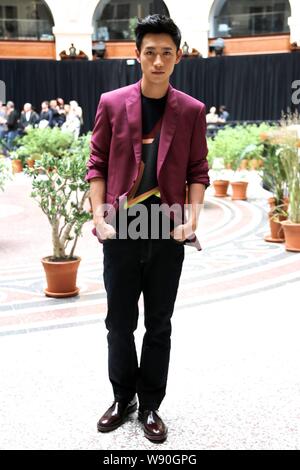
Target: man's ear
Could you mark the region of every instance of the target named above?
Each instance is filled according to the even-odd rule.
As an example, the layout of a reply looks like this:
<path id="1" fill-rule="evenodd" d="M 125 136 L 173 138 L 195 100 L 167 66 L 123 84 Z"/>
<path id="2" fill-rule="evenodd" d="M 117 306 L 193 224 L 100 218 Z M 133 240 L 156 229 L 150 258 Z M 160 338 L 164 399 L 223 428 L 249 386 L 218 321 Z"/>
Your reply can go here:
<path id="1" fill-rule="evenodd" d="M 136 47 L 135 49 L 136 57 L 138 62 L 140 63 L 140 52 Z"/>
<path id="2" fill-rule="evenodd" d="M 177 53 L 177 57 L 175 63 L 176 64 L 177 64 L 181 61 L 182 55 L 182 49 L 179 49 Z"/>

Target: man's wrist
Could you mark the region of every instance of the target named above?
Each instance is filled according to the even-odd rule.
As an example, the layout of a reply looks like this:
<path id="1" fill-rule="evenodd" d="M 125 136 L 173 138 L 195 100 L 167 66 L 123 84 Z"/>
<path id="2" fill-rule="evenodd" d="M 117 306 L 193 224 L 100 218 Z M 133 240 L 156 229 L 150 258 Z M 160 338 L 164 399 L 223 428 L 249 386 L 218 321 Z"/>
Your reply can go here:
<path id="1" fill-rule="evenodd" d="M 193 232 L 195 232 L 197 228 L 197 222 L 193 220 L 188 220 L 186 224 L 185 224 L 187 228 Z"/>
<path id="2" fill-rule="evenodd" d="M 103 225 L 105 222 L 105 217 L 102 215 L 94 215 L 93 220 L 94 224 L 97 225 Z"/>
<path id="3" fill-rule="evenodd" d="M 100 205 L 95 208 L 94 213 L 95 218 L 104 218 L 104 211 L 102 206 Z"/>

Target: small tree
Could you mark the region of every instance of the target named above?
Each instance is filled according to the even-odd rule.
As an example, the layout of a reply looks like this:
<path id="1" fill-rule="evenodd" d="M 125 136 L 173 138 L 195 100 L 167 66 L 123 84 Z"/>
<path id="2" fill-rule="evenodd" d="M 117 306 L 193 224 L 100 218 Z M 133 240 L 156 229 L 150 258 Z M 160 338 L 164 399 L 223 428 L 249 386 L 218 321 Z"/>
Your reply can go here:
<path id="1" fill-rule="evenodd" d="M 63 260 L 69 260 L 73 258 L 78 239 L 81 234 L 83 224 L 91 218 L 91 214 L 84 209 L 84 203 L 88 197 L 89 189 L 89 184 L 84 180 L 86 173 L 86 166 L 89 154 L 90 133 L 72 142 L 71 146 L 67 149 L 57 152 L 50 152 L 51 148 L 42 154 L 41 159 L 35 163 L 35 167 L 25 171 L 33 177 L 32 186 L 33 190 L 31 196 L 35 198 L 51 225 L 53 252 L 50 260 L 54 261 Z"/>

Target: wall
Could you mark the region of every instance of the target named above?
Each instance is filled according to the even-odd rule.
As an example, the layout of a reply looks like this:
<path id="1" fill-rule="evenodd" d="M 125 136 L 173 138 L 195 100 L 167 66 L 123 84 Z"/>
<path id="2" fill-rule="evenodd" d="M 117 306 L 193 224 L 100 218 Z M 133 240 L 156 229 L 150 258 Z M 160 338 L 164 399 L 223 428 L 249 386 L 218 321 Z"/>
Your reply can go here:
<path id="1" fill-rule="evenodd" d="M 44 59 L 54 59 L 55 61 L 56 55 L 55 46 L 55 42 L 41 41 L 0 41 L 0 58 L 20 58 L 37 59 L 35 58 Z"/>

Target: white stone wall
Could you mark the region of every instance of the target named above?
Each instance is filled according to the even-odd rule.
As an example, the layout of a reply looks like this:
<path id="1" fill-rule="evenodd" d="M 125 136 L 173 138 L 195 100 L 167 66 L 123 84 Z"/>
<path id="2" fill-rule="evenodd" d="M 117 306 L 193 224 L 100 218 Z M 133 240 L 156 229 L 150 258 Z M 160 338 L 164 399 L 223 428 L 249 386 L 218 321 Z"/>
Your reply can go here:
<path id="1" fill-rule="evenodd" d="M 47 0 L 46 2 L 51 10 L 55 24 L 53 31 L 56 41 L 56 49 L 57 59 L 59 59 L 59 53 L 63 50 L 67 51 L 73 41 L 77 51 L 82 50 L 92 59 L 92 47 L 91 36 L 93 31 L 92 22 L 94 12 L 100 0 Z M 221 0 L 165 0 L 171 16 L 182 32 L 182 42 L 186 41 L 190 47 L 190 49 L 195 48 L 205 57 L 207 57 L 208 51 L 208 34 L 210 26 L 212 8 L 216 8 L 216 3 L 224 2 Z M 291 32 L 291 42 L 297 41 L 300 46 L 300 4 L 299 0 L 290 0 L 292 14 L 289 20 Z"/>
<path id="2" fill-rule="evenodd" d="M 53 34 L 55 35 L 56 45 L 56 55 L 59 60 L 59 53 L 65 49 L 67 53 L 72 42 L 78 51 L 81 50 L 87 54 L 90 59 L 92 58 L 92 19 L 95 9 L 99 2 L 98 0 L 48 0 L 46 1 L 53 15 L 54 23 Z"/>
<path id="3" fill-rule="evenodd" d="M 296 42 L 300 47 L 300 4 L 299 0 L 290 0 L 291 10 L 291 17 L 289 18 L 290 34 L 291 32 L 290 42 L 292 43 Z"/>

